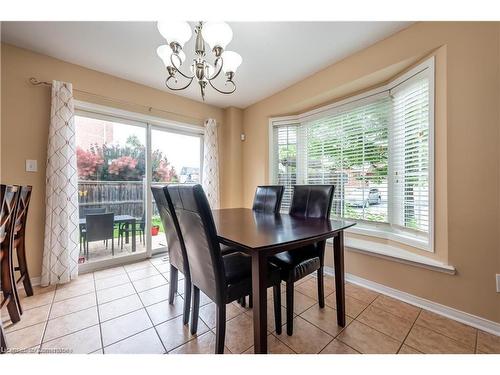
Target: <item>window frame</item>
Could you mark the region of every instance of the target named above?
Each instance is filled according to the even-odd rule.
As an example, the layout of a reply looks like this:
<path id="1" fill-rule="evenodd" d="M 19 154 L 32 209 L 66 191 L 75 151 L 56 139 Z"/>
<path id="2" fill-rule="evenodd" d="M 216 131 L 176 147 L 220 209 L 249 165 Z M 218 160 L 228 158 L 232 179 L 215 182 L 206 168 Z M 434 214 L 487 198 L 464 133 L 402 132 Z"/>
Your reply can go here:
<path id="1" fill-rule="evenodd" d="M 365 102 L 373 100 L 380 96 L 390 96 L 392 92 L 417 80 L 426 77 L 429 83 L 429 191 L 429 230 L 427 236 L 418 236 L 418 230 L 412 235 L 412 229 L 398 229 L 393 225 L 392 220 L 396 206 L 392 202 L 392 183 L 388 182 L 388 223 L 380 223 L 361 220 L 352 220 L 358 223 L 346 232 L 395 241 L 428 252 L 434 252 L 435 206 L 434 202 L 435 192 L 434 182 L 435 178 L 435 144 L 434 140 L 435 132 L 435 115 L 434 111 L 435 101 L 435 60 L 432 56 L 389 82 L 376 88 L 297 115 L 274 117 L 269 118 L 269 181 L 274 184 L 277 177 L 276 173 L 275 146 L 273 136 L 275 127 L 302 123 L 334 114 L 339 110 L 344 110 L 350 106 L 357 106 Z M 390 120 L 388 145 L 392 150 L 392 138 L 394 122 Z M 393 163 L 391 151 L 388 162 L 388 179 L 392 177 Z"/>

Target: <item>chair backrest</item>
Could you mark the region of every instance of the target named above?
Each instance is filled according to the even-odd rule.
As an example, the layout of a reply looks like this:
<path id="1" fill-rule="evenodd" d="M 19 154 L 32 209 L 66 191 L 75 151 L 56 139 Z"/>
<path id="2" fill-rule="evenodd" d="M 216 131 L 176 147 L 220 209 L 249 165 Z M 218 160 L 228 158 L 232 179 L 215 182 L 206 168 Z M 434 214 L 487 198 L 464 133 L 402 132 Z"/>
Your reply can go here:
<path id="1" fill-rule="evenodd" d="M 257 212 L 274 213 L 279 213 L 284 190 L 284 186 L 280 185 L 273 185 L 269 186 L 257 186 L 254 197 L 253 205 L 252 209 Z"/>
<path id="2" fill-rule="evenodd" d="M 334 185 L 295 185 L 291 204 L 289 212 L 289 215 L 307 218 L 329 218 L 331 209 L 334 191 Z"/>
<path id="3" fill-rule="evenodd" d="M 217 303 L 223 303 L 225 296 L 225 279 L 223 262 L 215 225 L 210 206 L 201 185 L 182 184 L 184 185 L 168 185 L 167 188 L 173 203 L 186 248 L 191 278 L 191 282 L 201 290 L 210 298 Z"/>
<path id="4" fill-rule="evenodd" d="M 166 186 L 162 187 L 152 187 L 151 188 L 154 199 L 156 203 L 165 232 L 167 243 L 170 263 L 185 274 L 185 278 L 189 276 L 189 272 L 188 261 L 184 241 L 172 201 L 170 195 Z"/>
<path id="5" fill-rule="evenodd" d="M 2 258 L 7 255 L 7 252 L 12 251 L 12 244 L 14 231 L 14 227 L 20 194 L 20 187 L 13 185 L 2 185 L 0 187 L 0 239 Z"/>
<path id="6" fill-rule="evenodd" d="M 102 214 L 90 214 L 86 215 L 86 240 L 91 241 L 105 240 L 113 238 L 114 232 L 114 213 L 106 213 Z"/>
<path id="7" fill-rule="evenodd" d="M 106 213 L 106 208 L 102 207 L 103 208 L 99 207 L 100 208 L 84 208 L 83 211 L 83 216 L 94 214 L 102 214 Z"/>
<path id="8" fill-rule="evenodd" d="M 14 230 L 14 236 L 17 238 L 23 236 L 25 232 L 28 211 L 32 190 L 32 186 L 22 186 L 20 189 L 18 208 L 16 214 L 16 218 Z"/>

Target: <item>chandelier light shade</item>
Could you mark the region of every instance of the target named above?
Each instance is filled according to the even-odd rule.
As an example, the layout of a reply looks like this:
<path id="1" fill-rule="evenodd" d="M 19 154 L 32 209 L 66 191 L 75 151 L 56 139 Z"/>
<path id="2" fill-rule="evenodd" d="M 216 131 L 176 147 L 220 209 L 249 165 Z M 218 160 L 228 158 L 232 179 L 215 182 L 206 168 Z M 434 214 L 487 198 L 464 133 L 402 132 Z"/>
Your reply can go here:
<path id="1" fill-rule="evenodd" d="M 223 57 L 224 64 L 222 68 L 225 73 L 232 73 L 234 74 L 239 66 L 240 66 L 242 62 L 242 58 L 238 53 L 231 51 L 224 51 L 222 54 L 222 59 Z"/>
<path id="2" fill-rule="evenodd" d="M 192 35 L 192 31 L 190 26 L 187 22 L 171 21 L 160 21 L 157 26 L 160 33 L 167 41 L 169 44 L 176 43 L 182 48 L 187 41 L 189 41 Z"/>
<path id="3" fill-rule="evenodd" d="M 218 47 L 225 49 L 227 45 L 231 42 L 233 35 L 232 31 L 230 27 L 227 23 L 223 22 L 208 22 L 203 25 L 202 33 L 203 39 L 207 42 L 211 49 Z"/>
<path id="4" fill-rule="evenodd" d="M 198 82 L 203 100 L 204 100 L 206 86 L 209 85 L 216 91 L 223 94 L 231 94 L 237 89 L 233 80 L 236 71 L 242 62 L 242 57 L 234 51 L 225 51 L 226 46 L 231 42 L 233 34 L 229 25 L 223 22 L 210 22 L 206 23 L 200 22 L 195 26 L 196 39 L 194 49 L 194 56 L 187 70 L 182 67 L 186 60 L 186 56 L 183 50 L 185 43 L 189 41 L 192 35 L 191 27 L 187 22 L 159 21 L 157 26 L 160 33 L 166 40 L 168 44 L 157 47 L 157 53 L 165 65 L 168 75 L 165 84 L 169 89 L 177 91 L 187 89 L 194 80 Z M 213 57 L 213 63 L 207 60 L 206 55 L 205 42 L 210 47 Z M 219 76 L 224 77 L 225 74 L 225 81 L 224 88 L 218 88 L 215 81 Z"/>
<path id="5" fill-rule="evenodd" d="M 157 53 L 160 58 L 161 58 L 165 65 L 165 66 L 169 66 L 172 65 L 171 60 L 171 55 L 174 53 L 169 45 L 162 45 L 157 48 Z M 186 57 L 185 53 L 181 50 L 178 54 L 180 59 L 182 63 L 185 61 Z"/>

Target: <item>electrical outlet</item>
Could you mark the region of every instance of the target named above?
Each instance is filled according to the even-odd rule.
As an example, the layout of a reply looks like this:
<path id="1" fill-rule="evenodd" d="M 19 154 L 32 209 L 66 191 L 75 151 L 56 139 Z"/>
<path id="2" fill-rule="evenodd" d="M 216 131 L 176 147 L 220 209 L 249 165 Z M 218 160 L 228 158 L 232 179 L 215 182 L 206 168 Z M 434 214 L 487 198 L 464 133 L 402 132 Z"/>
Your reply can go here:
<path id="1" fill-rule="evenodd" d="M 500 274 L 496 274 L 496 290 L 499 294 L 500 292 Z"/>

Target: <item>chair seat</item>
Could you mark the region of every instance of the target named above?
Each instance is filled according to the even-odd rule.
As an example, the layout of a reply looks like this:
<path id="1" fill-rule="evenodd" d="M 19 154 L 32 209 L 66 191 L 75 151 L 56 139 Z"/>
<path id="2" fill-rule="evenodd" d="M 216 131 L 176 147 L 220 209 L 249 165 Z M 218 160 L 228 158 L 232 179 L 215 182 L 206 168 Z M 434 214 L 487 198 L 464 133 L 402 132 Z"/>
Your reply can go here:
<path id="1" fill-rule="evenodd" d="M 319 250 L 316 245 L 311 245 L 300 249 L 295 249 L 292 251 L 286 251 L 271 257 L 269 261 L 281 269 L 281 277 L 285 282 L 291 275 L 294 282 L 306 276 L 319 269 L 321 265 L 320 261 Z"/>
<path id="2" fill-rule="evenodd" d="M 227 296 L 227 303 L 233 301 L 250 294 L 252 290 L 252 282 L 251 257 L 238 252 L 223 256 L 223 261 L 225 270 L 226 280 L 228 285 Z M 281 283 L 281 275 L 279 267 L 273 264 L 268 264 L 267 287 L 268 287 Z"/>

